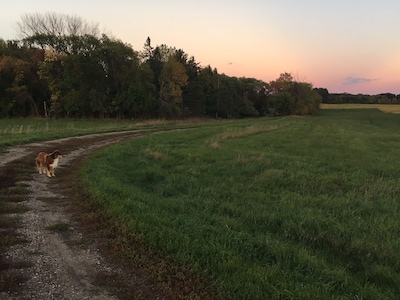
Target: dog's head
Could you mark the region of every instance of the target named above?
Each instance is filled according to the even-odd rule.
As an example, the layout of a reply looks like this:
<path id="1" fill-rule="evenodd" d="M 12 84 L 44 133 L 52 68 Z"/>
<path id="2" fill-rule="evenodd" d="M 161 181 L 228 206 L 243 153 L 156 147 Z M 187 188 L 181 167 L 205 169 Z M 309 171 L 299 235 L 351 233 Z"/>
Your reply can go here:
<path id="1" fill-rule="evenodd" d="M 59 150 L 56 150 L 54 151 L 48 155 L 54 159 L 58 158 L 62 158 L 62 156 Z"/>

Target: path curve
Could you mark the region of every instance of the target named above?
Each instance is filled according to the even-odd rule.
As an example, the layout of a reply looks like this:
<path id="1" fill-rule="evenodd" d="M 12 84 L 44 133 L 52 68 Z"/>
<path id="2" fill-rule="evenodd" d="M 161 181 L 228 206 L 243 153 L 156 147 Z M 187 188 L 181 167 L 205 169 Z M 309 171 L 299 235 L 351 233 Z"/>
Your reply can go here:
<path id="1" fill-rule="evenodd" d="M 96 277 L 100 274 L 112 276 L 122 270 L 106 261 L 94 243 L 85 243 L 85 237 L 79 229 L 79 225 L 71 216 L 68 197 L 62 191 L 69 186 L 62 179 L 81 158 L 101 148 L 137 137 L 141 134 L 134 132 L 97 134 L 23 145 L 8 148 L 0 154 L 0 169 L 9 167 L 14 163 L 26 157 L 32 157 L 32 175 L 30 180 L 19 182 L 29 189 L 29 195 L 27 200 L 20 203 L 28 208 L 27 212 L 22 215 L 21 227 L 17 229 L 17 234 L 22 236 L 26 242 L 9 248 L 2 258 L 8 261 L 30 261 L 32 265 L 19 270 L 27 280 L 21 284 L 18 293 L 0 293 L 0 299 L 80 299 L 119 299 L 105 288 L 96 284 Z M 49 152 L 58 148 L 64 156 L 56 169 L 56 178 L 51 178 L 37 173 L 34 166 L 34 158 L 37 152 L 42 151 Z M 141 298 L 166 299 L 151 287 L 147 287 L 149 291 L 141 293 Z M 139 278 L 131 278 L 137 281 L 138 286 L 142 285 Z"/>

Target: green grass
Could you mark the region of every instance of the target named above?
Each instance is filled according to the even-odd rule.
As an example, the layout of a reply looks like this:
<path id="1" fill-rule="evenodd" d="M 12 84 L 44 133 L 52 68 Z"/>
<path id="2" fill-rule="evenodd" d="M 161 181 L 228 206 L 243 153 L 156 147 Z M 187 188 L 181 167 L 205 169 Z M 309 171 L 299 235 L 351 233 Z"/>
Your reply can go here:
<path id="1" fill-rule="evenodd" d="M 222 122 L 218 125 L 151 135 L 107 148 L 88 160 L 82 171 L 84 184 L 88 185 L 99 206 L 106 210 L 133 235 L 139 235 L 154 248 L 168 254 L 177 262 L 207 276 L 216 283 L 217 291 L 224 297 L 240 299 L 394 299 L 400 292 L 400 201 L 400 165 L 398 157 L 400 138 L 400 116 L 374 110 L 322 110 L 317 117 L 293 117 Z"/>

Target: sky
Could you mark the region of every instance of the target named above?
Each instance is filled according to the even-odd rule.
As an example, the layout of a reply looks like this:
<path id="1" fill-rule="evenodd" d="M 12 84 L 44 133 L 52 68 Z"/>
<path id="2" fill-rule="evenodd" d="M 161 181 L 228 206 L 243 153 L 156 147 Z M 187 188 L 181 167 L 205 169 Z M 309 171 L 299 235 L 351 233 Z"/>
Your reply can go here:
<path id="1" fill-rule="evenodd" d="M 327 88 L 330 93 L 376 94 L 389 92 L 400 95 L 400 0 L 394 0 L 246 0 L 140 0 L 117 0 L 109 1 L 87 0 L 53 1 L 45 0 L 14 0 L 7 3 L 7 8 L 0 11 L 0 38 L 8 40 L 21 38 L 16 26 L 24 14 L 41 13 L 57 13 L 80 17 L 88 22 L 98 23 L 101 30 L 107 34 L 131 45 L 134 50 L 141 51 L 147 38 L 150 37 L 152 46 L 164 44 L 184 51 L 203 67 L 208 65 L 229 76 L 254 78 L 269 82 L 276 79 L 284 72 L 291 73 L 296 80 L 308 82 L 315 87 Z"/>

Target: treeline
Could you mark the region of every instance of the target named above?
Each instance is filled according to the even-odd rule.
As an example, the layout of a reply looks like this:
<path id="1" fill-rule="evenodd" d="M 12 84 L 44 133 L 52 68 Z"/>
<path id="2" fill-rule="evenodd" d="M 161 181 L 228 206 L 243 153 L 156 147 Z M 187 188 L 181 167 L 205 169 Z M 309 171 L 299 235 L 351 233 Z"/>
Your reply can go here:
<path id="1" fill-rule="evenodd" d="M 400 104 L 400 94 L 398 95 L 390 93 L 383 93 L 375 95 L 355 94 L 357 95 L 345 93 L 329 93 L 327 89 L 323 88 L 317 88 L 316 91 L 321 95 L 322 99 L 322 103 L 337 104 L 344 104 L 348 103 L 353 104 Z"/>
<path id="2" fill-rule="evenodd" d="M 53 117 L 137 118 L 215 117 L 246 117 L 268 114 L 268 84 L 256 79 L 229 77 L 208 66 L 203 68 L 182 50 L 168 47 L 164 45 L 153 48 L 148 38 L 144 51 L 136 52 L 127 44 L 104 35 L 100 38 L 88 35 L 76 36 L 60 36 L 36 35 L 20 41 L 0 41 L 0 117 L 48 116 Z"/>
<path id="3" fill-rule="evenodd" d="M 26 117 L 31 116 L 85 118 L 165 118 L 210 117 L 235 118 L 254 117 L 275 114 L 313 114 L 318 110 L 321 99 L 320 95 L 314 91 L 310 83 L 296 82 L 289 73 L 284 73 L 276 80 L 268 83 L 252 78 L 237 78 L 221 74 L 210 66 L 202 67 L 197 61 L 182 50 L 164 45 L 153 47 L 150 37 L 146 40 L 142 51 L 136 51 L 128 44 L 104 34 L 99 34 L 96 26 L 90 26 L 79 18 L 49 14 L 41 15 L 26 15 L 18 25 L 25 38 L 20 40 L 6 41 L 0 39 L 0 117 Z"/>

